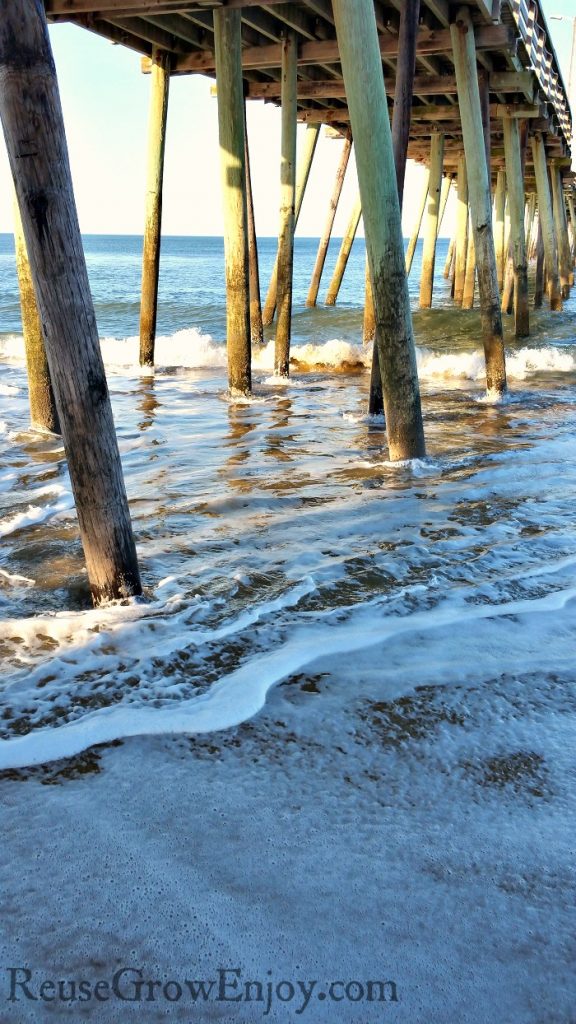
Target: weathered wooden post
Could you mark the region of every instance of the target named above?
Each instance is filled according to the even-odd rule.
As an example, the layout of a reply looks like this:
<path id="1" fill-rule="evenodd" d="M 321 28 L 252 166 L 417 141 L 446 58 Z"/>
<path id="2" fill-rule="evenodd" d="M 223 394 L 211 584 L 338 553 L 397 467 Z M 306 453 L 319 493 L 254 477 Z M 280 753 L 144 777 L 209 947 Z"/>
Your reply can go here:
<path id="1" fill-rule="evenodd" d="M 365 275 L 365 298 L 363 322 L 363 342 L 367 343 L 374 340 L 376 327 L 373 294 L 369 262 L 366 256 Z"/>
<path id="2" fill-rule="evenodd" d="M 367 247 L 372 277 L 376 323 L 376 341 L 383 389 L 389 453 L 392 460 L 420 457 L 425 454 L 425 447 L 405 263 L 394 159 L 376 22 L 372 0 L 333 0 L 333 11 L 355 147 Z"/>
<path id="3" fill-rule="evenodd" d="M 525 229 L 525 242 L 528 262 L 530 259 L 530 249 L 532 240 L 536 210 L 536 194 L 533 192 L 528 195 L 526 206 Z"/>
<path id="4" fill-rule="evenodd" d="M 151 91 L 150 98 L 145 222 L 143 249 L 140 326 L 140 366 L 153 366 L 156 330 L 161 239 L 162 193 L 171 58 L 169 54 L 157 51 L 154 55 L 151 70 Z"/>
<path id="5" fill-rule="evenodd" d="M 302 155 L 299 161 L 296 171 L 293 225 L 293 234 L 298 223 L 315 151 L 321 128 L 319 122 L 306 125 Z M 263 324 L 269 326 L 273 321 L 276 310 L 277 298 L 277 287 L 279 251 L 275 261 L 263 310 Z M 293 45 L 297 47 L 296 40 Z M 294 119 L 298 116 L 294 113 Z"/>
<path id="6" fill-rule="evenodd" d="M 563 299 L 568 299 L 570 295 L 570 285 L 572 270 L 572 263 L 567 230 L 561 172 L 557 164 L 553 161 L 550 168 L 552 187 L 554 220 L 558 245 L 559 270 L 561 293 Z"/>
<path id="7" fill-rule="evenodd" d="M 420 0 L 404 0 L 400 7 L 400 19 L 398 35 L 398 56 L 395 79 L 395 86 L 392 123 L 392 143 L 400 208 L 402 210 L 405 173 L 410 127 L 416 57 L 416 51 L 420 5 Z"/>
<path id="8" fill-rule="evenodd" d="M 506 374 L 502 322 L 492 227 L 492 203 L 478 81 L 474 32 L 469 9 L 462 6 L 450 27 L 468 176 L 468 182 L 477 269 L 483 339 L 486 367 L 487 391 L 502 394 L 506 389 Z"/>
<path id="9" fill-rule="evenodd" d="M 60 425 L 53 392 L 42 330 L 27 252 L 18 203 L 15 196 L 14 203 L 14 230 L 16 265 L 20 297 L 22 325 L 27 369 L 30 416 L 31 427 L 36 430 L 60 434 Z"/>
<path id="10" fill-rule="evenodd" d="M 514 265 L 511 253 L 511 242 L 509 248 L 509 253 L 506 265 L 504 277 L 504 282 L 502 291 L 501 308 L 502 313 L 509 315 L 512 313 L 515 290 L 515 282 Z"/>
<path id="11" fill-rule="evenodd" d="M 326 295 L 325 304 L 329 306 L 335 306 L 352 247 L 357 231 L 362 211 L 360 196 L 359 194 L 355 201 L 345 233 L 343 237 L 338 257 L 335 266 L 332 278 Z"/>
<path id="12" fill-rule="evenodd" d="M 465 156 L 461 155 L 458 162 L 457 187 L 456 234 L 456 253 L 454 287 L 454 300 L 457 305 L 462 305 L 464 291 L 468 242 L 469 211 L 468 206 L 468 187 Z"/>
<path id="13" fill-rule="evenodd" d="M 63 118 L 43 4 L 38 0 L 24 0 L 17 4 L 3 3 L 0 21 L 0 113 L 25 236 L 28 255 L 74 495 L 88 575 L 95 604 L 142 592 L 119 454 L 73 194 Z"/>
<path id="14" fill-rule="evenodd" d="M 539 219 L 542 233 L 548 279 L 548 295 L 551 309 L 557 311 L 562 309 L 562 302 L 558 270 L 557 242 L 554 222 L 544 141 L 541 133 L 537 132 L 531 138 L 532 151 L 538 197 Z"/>
<path id="15" fill-rule="evenodd" d="M 506 175 L 503 170 L 499 170 L 497 174 L 494 204 L 494 226 L 495 250 L 498 285 L 501 291 L 503 287 L 506 258 L 505 249 L 505 215 L 506 193 Z"/>
<path id="16" fill-rule="evenodd" d="M 281 188 L 280 225 L 277 264 L 278 268 L 277 283 L 277 297 L 278 313 L 275 346 L 275 373 L 280 376 L 288 377 L 289 371 L 292 307 L 293 258 L 295 219 L 296 151 L 297 113 L 297 43 L 296 34 L 290 30 L 282 42 L 282 66 L 281 89 L 282 108 L 281 147 Z"/>
<path id="17" fill-rule="evenodd" d="M 440 198 L 442 184 L 442 173 L 444 142 L 444 135 L 436 130 L 431 136 L 430 159 L 430 174 L 427 211 L 423 252 L 419 304 L 421 308 L 431 308 L 432 302 L 436 246 L 439 224 Z"/>
<path id="18" fill-rule="evenodd" d="M 538 219 L 536 239 L 536 261 L 535 280 L 534 303 L 534 308 L 541 308 L 543 303 L 544 285 L 544 242 L 541 219 L 539 215 Z"/>
<path id="19" fill-rule="evenodd" d="M 241 16 L 239 10 L 215 9 L 214 14 L 214 33 L 222 193 L 224 217 L 224 241 L 226 285 L 228 381 L 231 395 L 247 395 L 251 389 L 251 359 L 249 277 L 245 152 L 245 114 L 241 57 Z"/>
<path id="20" fill-rule="evenodd" d="M 529 336 L 528 265 L 526 250 L 524 212 L 524 177 L 520 133 L 518 119 L 514 117 L 503 117 L 506 174 L 510 207 L 511 231 L 510 249 L 513 266 L 515 337 L 520 338 Z"/>
<path id="21" fill-rule="evenodd" d="M 568 197 L 568 208 L 570 216 L 570 220 L 572 231 L 572 251 L 573 265 L 576 265 L 576 213 L 574 199 L 570 194 Z"/>
<path id="22" fill-rule="evenodd" d="M 252 344 L 261 345 L 264 341 L 260 288 L 258 248 L 254 212 L 250 162 L 250 155 L 247 128 L 246 109 L 245 105 L 245 118 L 244 122 L 245 132 L 245 154 L 248 240 L 249 260 L 250 326 Z"/>
<path id="23" fill-rule="evenodd" d="M 322 236 L 320 240 L 318 251 L 306 302 L 307 306 L 312 307 L 316 305 L 320 283 L 328 249 L 335 217 L 349 160 L 352 144 L 350 135 L 344 141 L 333 190 L 330 200 L 328 213 Z"/>
<path id="24" fill-rule="evenodd" d="M 405 261 L 406 274 L 409 275 L 412 267 L 414 255 L 418 240 L 425 208 L 427 203 L 430 171 L 427 167 L 425 174 L 422 189 L 416 209 L 416 214 L 414 222 L 414 226 L 411 234 L 406 252 Z"/>
<path id="25" fill-rule="evenodd" d="M 455 236 L 453 235 L 450 240 L 443 271 L 443 275 L 444 279 L 449 279 L 450 277 L 454 261 L 455 249 Z"/>
<path id="26" fill-rule="evenodd" d="M 439 209 L 438 224 L 438 230 L 437 237 L 439 236 L 451 188 L 453 179 L 453 175 L 447 173 L 442 180 Z"/>
<path id="27" fill-rule="evenodd" d="M 476 261 L 474 239 L 474 234 L 472 226 L 471 212 L 469 212 L 469 220 L 467 236 L 467 243 L 466 262 L 461 307 L 468 310 L 473 308 L 476 279 Z"/>

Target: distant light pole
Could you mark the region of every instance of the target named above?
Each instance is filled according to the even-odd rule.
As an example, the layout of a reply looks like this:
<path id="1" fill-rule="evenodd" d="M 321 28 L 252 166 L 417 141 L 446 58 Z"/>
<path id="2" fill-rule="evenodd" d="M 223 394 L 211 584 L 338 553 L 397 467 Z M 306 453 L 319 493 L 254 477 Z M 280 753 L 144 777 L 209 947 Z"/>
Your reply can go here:
<path id="1" fill-rule="evenodd" d="M 576 171 L 576 16 L 562 15 L 550 15 L 551 20 L 567 21 L 572 23 L 572 39 L 569 69 L 568 88 L 568 96 L 572 119 L 573 132 L 572 145 L 572 170 Z"/>

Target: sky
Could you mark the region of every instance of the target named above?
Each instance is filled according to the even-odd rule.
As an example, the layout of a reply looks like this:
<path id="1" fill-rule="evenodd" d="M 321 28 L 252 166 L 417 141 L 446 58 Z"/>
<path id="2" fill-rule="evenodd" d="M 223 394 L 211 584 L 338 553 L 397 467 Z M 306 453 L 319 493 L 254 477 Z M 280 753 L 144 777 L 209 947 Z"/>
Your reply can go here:
<path id="1" fill-rule="evenodd" d="M 144 213 L 147 126 L 150 77 L 141 73 L 139 55 L 71 25 L 61 24 L 50 28 L 63 106 L 80 227 L 84 233 L 142 234 Z M 222 227 L 216 98 L 210 95 L 212 80 L 198 76 L 182 76 L 171 79 L 166 148 L 162 232 L 168 235 L 221 235 Z M 257 231 L 259 235 L 276 235 L 278 225 L 279 183 L 280 112 L 276 106 L 255 101 L 248 104 L 248 127 Z M 342 144 L 321 132 L 298 227 L 300 236 L 320 236 Z M 541 0 L 566 83 L 568 78 L 575 0 Z M 0 232 L 12 232 L 11 181 L 4 146 L 0 144 L 0 195 L 6 198 L 0 206 Z M 334 228 L 335 237 L 343 234 L 354 203 L 357 187 L 356 170 L 351 160 Z M 413 164 L 407 171 L 405 197 L 417 196 L 424 169 Z M 411 202 L 404 203 L 404 234 L 411 233 Z M 441 234 L 451 234 L 453 215 L 450 203 Z M 552 13 L 571 18 L 562 22 L 549 19 Z M 306 128 L 299 126 L 299 141 Z"/>

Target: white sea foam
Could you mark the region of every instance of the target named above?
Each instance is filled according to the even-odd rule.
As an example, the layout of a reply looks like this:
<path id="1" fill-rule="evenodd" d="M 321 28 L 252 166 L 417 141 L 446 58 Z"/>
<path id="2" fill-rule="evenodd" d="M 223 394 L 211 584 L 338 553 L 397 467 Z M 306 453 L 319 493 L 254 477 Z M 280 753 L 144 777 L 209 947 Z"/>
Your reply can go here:
<path id="1" fill-rule="evenodd" d="M 178 702 L 176 707 L 111 706 L 87 713 L 81 718 L 56 727 L 43 728 L 23 736 L 0 741 L 0 769 L 24 767 L 75 755 L 93 745 L 139 735 L 178 734 L 199 734 L 228 729 L 254 716 L 264 705 L 268 691 L 282 680 L 312 664 L 322 652 L 330 652 L 331 656 L 350 654 L 405 634 L 426 632 L 471 622 L 513 616 L 540 616 L 549 612 L 559 612 L 576 599 L 576 587 L 570 587 L 534 600 L 518 600 L 500 604 L 465 604 L 459 599 L 448 600 L 432 609 L 401 617 L 378 614 L 378 598 L 342 620 L 342 613 L 326 615 L 324 625 L 317 619 L 311 626 L 303 625 L 295 628 L 290 639 L 271 652 L 258 656 L 223 676 L 203 695 Z"/>
<path id="2" fill-rule="evenodd" d="M 9 396 L 19 394 L 21 390 L 19 387 L 12 385 L 0 383 L 0 395 Z"/>
<path id="3" fill-rule="evenodd" d="M 58 514 L 73 509 L 74 505 L 72 494 L 63 485 L 55 484 L 39 488 L 32 492 L 30 496 L 35 499 L 45 497 L 52 494 L 59 496 L 59 500 L 52 504 L 48 503 L 44 505 L 29 504 L 26 509 L 0 520 L 0 536 L 7 536 L 30 525 L 34 525 L 52 518 Z"/>
<path id="4" fill-rule="evenodd" d="M 485 363 L 483 354 L 479 349 L 472 352 L 452 352 L 442 353 L 424 348 L 417 348 L 418 374 L 423 379 L 465 379 L 475 381 L 482 380 L 485 376 Z M 571 353 L 549 346 L 533 348 L 525 347 L 519 350 L 506 352 L 507 375 L 512 379 L 523 380 L 531 373 L 544 372 L 572 372 L 576 367 L 576 361 Z"/>

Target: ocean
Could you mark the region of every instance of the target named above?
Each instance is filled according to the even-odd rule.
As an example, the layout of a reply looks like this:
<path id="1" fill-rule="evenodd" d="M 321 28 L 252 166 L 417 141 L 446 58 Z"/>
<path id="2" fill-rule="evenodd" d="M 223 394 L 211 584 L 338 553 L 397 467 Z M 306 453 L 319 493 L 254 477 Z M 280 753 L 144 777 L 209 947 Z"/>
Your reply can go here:
<path id="1" fill-rule="evenodd" d="M 292 377 L 285 383 L 273 378 L 272 327 L 254 358 L 253 398 L 234 402 L 226 394 L 223 246 L 220 238 L 164 238 L 162 247 L 156 372 L 142 376 L 137 365 L 141 238 L 87 235 L 85 248 L 145 590 L 145 600 L 91 608 L 64 454 L 59 439 L 30 433 L 12 238 L 0 235 L 0 763 L 7 848 L 4 879 L 17 908 L 5 926 L 5 963 L 74 965 L 94 954 L 90 975 L 139 957 L 164 974 L 193 959 L 205 971 L 221 962 L 279 979 L 306 970 L 306 977 L 396 978 L 403 998 L 385 1011 L 393 1020 L 525 1024 L 572 1019 L 574 990 L 570 947 L 574 928 L 566 893 L 573 890 L 576 590 L 576 300 L 567 300 L 563 312 L 531 311 L 532 337 L 518 343 L 505 317 L 509 393 L 500 403 L 486 400 L 478 312 L 453 309 L 443 271 L 448 242 L 439 241 L 433 309 L 417 310 L 421 242 L 410 279 L 427 445 L 427 459 L 398 466 L 388 462 L 384 424 L 366 416 L 370 356 L 361 343 L 365 243 L 356 241 L 337 307 L 303 307 L 318 242 L 296 239 Z M 323 1016 L 316 1001 L 302 1014 L 311 1021 L 381 1021 L 382 1008 L 352 997 Z M 183 996 L 177 1005 L 144 1006 L 138 1019 L 193 1018 Z M 96 1022 L 128 1019 L 134 1007 L 93 1004 L 86 1008 Z M 263 299 L 275 253 L 274 239 L 260 240 Z M 227 1018 L 216 1005 L 201 1019 L 258 1020 L 244 1002 Z M 274 1021 L 294 1020 L 295 1004 L 277 994 Z M 320 294 L 323 301 L 338 248 L 333 240 Z M 34 1020 L 34 1003 L 20 1003 L 18 1021 Z M 194 893 L 194 917 L 184 897 Z"/>

